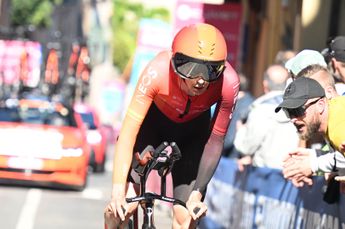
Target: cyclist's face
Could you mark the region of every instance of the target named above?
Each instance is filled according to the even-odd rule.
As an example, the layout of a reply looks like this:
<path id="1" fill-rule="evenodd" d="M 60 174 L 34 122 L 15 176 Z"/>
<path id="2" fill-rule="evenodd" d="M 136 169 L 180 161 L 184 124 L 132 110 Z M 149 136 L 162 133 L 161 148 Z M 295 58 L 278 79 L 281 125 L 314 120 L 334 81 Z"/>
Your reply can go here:
<path id="1" fill-rule="evenodd" d="M 210 83 L 206 81 L 205 81 L 201 76 L 194 79 L 180 79 L 182 80 L 182 84 L 181 85 L 183 90 L 190 96 L 195 96 L 203 94 L 207 89 Z"/>

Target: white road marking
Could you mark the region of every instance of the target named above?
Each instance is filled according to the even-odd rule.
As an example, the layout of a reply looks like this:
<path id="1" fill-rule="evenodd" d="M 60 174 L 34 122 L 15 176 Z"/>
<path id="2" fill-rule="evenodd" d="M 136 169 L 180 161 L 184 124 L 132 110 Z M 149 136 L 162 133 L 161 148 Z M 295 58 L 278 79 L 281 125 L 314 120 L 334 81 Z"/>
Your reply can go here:
<path id="1" fill-rule="evenodd" d="M 42 191 L 38 189 L 30 189 L 27 194 L 24 204 L 19 217 L 18 222 L 16 226 L 16 229 L 33 229 L 34 227 L 34 223 L 37 210 L 41 199 Z"/>
<path id="2" fill-rule="evenodd" d="M 111 160 L 107 160 L 105 166 L 105 170 L 110 172 L 113 171 L 113 161 Z"/>
<path id="3" fill-rule="evenodd" d="M 81 195 L 82 195 L 83 198 L 88 199 L 99 200 L 103 199 L 103 192 L 101 190 L 92 188 L 88 188 L 84 190 Z"/>

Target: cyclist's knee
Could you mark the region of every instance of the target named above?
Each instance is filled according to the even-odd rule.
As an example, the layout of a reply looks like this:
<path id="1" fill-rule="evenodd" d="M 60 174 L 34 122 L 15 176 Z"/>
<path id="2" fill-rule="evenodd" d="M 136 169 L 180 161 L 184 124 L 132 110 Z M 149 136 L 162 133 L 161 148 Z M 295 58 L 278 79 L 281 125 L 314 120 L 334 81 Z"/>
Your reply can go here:
<path id="1" fill-rule="evenodd" d="M 172 222 L 173 229 L 191 229 L 196 228 L 196 223 L 192 218 L 188 212 L 187 209 L 182 206 L 178 205 L 174 205 L 173 210 L 173 224 Z"/>
<path id="2" fill-rule="evenodd" d="M 120 224 L 121 221 L 120 221 L 119 217 L 115 217 L 114 213 L 109 204 L 105 209 L 104 212 L 104 229 L 117 229 Z"/>
<path id="3" fill-rule="evenodd" d="M 108 204 L 104 211 L 104 224 L 105 222 L 104 228 L 106 229 L 110 229 L 125 228 L 125 225 L 127 225 L 130 217 L 131 217 L 137 208 L 138 207 L 138 203 L 131 203 L 127 206 L 129 206 L 125 221 L 120 221 L 122 220 L 118 217 L 115 217 L 114 211 L 113 210 L 110 205 L 111 204 Z"/>

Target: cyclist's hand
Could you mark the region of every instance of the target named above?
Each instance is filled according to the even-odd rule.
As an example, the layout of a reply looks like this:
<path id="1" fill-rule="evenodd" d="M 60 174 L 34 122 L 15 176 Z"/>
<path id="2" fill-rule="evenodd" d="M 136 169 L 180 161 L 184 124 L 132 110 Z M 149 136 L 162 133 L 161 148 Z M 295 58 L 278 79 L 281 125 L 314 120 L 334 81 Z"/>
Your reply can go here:
<path id="1" fill-rule="evenodd" d="M 201 201 L 202 197 L 202 194 L 198 191 L 192 191 L 187 202 L 186 201 L 186 206 L 189 213 L 193 219 L 194 220 L 196 220 L 205 214 L 207 210 L 207 208 L 206 204 Z"/>
<path id="2" fill-rule="evenodd" d="M 127 203 L 125 199 L 125 185 L 119 184 L 115 184 L 113 185 L 111 202 L 110 204 L 115 216 L 115 218 L 120 217 L 121 220 L 124 221 L 126 216 L 128 207 Z"/>

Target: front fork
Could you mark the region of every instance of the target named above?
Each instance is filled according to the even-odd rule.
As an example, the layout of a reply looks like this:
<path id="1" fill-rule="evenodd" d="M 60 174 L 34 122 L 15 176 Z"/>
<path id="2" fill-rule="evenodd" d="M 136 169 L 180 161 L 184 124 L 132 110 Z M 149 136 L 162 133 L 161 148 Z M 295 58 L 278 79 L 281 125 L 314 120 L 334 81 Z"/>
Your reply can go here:
<path id="1" fill-rule="evenodd" d="M 141 205 L 141 206 L 143 210 L 144 217 L 143 220 L 143 224 L 142 229 L 156 229 L 154 225 L 154 199 L 149 198 L 151 199 L 150 200 L 142 202 Z"/>

